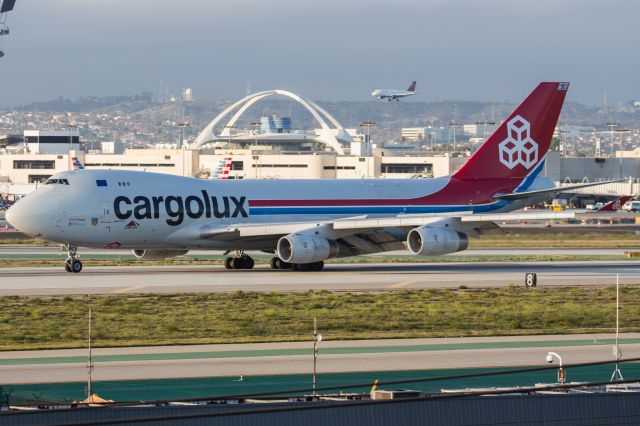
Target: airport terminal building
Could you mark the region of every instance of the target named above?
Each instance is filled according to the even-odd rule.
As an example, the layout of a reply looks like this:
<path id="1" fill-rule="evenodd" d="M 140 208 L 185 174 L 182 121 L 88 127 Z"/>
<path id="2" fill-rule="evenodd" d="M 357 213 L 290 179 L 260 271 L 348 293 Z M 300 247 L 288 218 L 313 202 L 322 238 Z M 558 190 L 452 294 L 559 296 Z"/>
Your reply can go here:
<path id="1" fill-rule="evenodd" d="M 66 130 L 55 131 L 25 130 L 23 134 L 0 136 L 0 195 L 13 198 L 25 195 L 56 173 L 73 169 L 76 161 L 88 169 L 120 169 L 163 173 L 209 179 L 222 162 L 230 161 L 227 179 L 351 179 L 382 178 L 414 179 L 446 176 L 456 172 L 466 161 L 472 152 L 454 152 L 438 153 L 431 147 L 420 143 L 433 128 L 408 128 L 402 130 L 402 140 L 406 145 L 374 143 L 369 135 L 374 122 L 362 122 L 359 129 L 346 129 L 332 116 L 315 102 L 285 90 L 276 89 L 251 94 L 233 103 L 210 122 L 193 141 L 185 141 L 183 133 L 177 143 L 151 145 L 145 149 L 130 147 L 126 150 L 122 142 L 112 141 L 86 144 L 81 141 L 77 126 L 69 125 Z M 622 151 L 611 157 L 565 157 L 558 151 L 549 151 L 542 174 L 551 178 L 558 184 L 618 179 L 626 179 L 628 182 L 584 189 L 586 193 L 637 195 L 640 187 L 635 181 L 640 175 L 640 151 Z M 254 123 L 254 129 L 237 129 L 237 123 L 246 110 L 258 101 L 273 95 L 284 96 L 302 105 L 315 118 L 318 129 L 294 131 L 290 117 L 267 116 Z M 495 122 L 486 122 L 467 126 L 475 148 L 495 129 Z"/>

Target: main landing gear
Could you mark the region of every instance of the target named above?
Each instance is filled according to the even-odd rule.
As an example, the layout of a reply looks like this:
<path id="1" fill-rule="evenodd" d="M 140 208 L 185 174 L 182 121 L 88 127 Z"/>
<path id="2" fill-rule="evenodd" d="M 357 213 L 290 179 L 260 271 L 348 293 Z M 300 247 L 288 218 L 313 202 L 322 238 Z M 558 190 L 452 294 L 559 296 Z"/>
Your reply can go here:
<path id="1" fill-rule="evenodd" d="M 82 262 L 78 259 L 79 257 L 77 254 L 77 247 L 68 245 L 65 245 L 66 251 L 67 249 L 68 256 L 65 262 L 65 271 L 72 273 L 77 273 L 81 272 L 83 267 Z"/>
<path id="2" fill-rule="evenodd" d="M 236 257 L 226 257 L 224 264 L 225 268 L 229 270 L 234 269 L 234 270 L 239 269 L 253 269 L 254 265 L 254 261 L 251 257 L 247 255 L 241 250 L 236 250 Z"/>
<path id="3" fill-rule="evenodd" d="M 290 269 L 296 271 L 321 271 L 324 266 L 324 261 L 315 262 L 311 263 L 300 264 L 294 263 L 288 263 L 283 261 L 278 257 L 273 257 L 270 262 L 271 269 L 278 270 L 283 270 Z"/>

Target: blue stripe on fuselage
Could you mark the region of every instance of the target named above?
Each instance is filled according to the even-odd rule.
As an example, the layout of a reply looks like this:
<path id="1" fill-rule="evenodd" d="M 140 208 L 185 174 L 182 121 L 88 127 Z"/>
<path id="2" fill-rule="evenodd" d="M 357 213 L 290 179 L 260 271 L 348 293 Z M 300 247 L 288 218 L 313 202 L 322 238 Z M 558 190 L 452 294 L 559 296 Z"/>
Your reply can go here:
<path id="1" fill-rule="evenodd" d="M 471 211 L 475 213 L 484 213 L 491 212 L 508 207 L 509 201 L 501 200 L 493 203 L 480 205 L 436 206 L 361 206 L 301 207 L 252 207 L 248 210 L 250 215 L 278 215 L 301 214 L 312 215 L 316 214 L 321 215 L 341 215 L 386 214 L 412 214 L 462 212 Z"/>

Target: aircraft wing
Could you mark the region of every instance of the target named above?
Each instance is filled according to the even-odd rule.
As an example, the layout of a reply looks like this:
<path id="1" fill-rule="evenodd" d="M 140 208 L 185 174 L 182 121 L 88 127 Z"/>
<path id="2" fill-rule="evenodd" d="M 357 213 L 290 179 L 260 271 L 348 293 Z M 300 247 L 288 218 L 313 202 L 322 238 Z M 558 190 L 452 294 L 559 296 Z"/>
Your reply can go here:
<path id="1" fill-rule="evenodd" d="M 614 180 L 603 182 L 589 183 L 560 187 L 538 190 L 514 193 L 504 194 L 499 194 L 493 195 L 493 199 L 513 200 L 517 200 L 524 199 L 541 195 L 546 195 L 556 193 L 567 192 L 572 190 L 594 186 L 601 185 L 609 183 L 617 183 L 627 181 L 624 179 L 620 179 L 618 180 Z"/>
<path id="2" fill-rule="evenodd" d="M 222 227 L 216 227 L 202 226 L 200 234 L 202 238 L 228 238 L 267 237 L 282 236 L 297 232 L 316 233 L 327 238 L 341 238 L 348 235 L 366 231 L 387 230 L 393 228 L 409 229 L 430 224 L 437 226 L 441 223 L 447 223 L 453 228 L 485 229 L 498 227 L 494 222 L 525 220 L 551 220 L 575 218 L 575 212 L 511 213 L 475 214 L 471 212 L 457 212 L 459 213 L 438 214 L 397 215 L 392 217 L 372 218 L 364 216 L 328 221 L 268 223 L 260 224 L 239 224 Z"/>

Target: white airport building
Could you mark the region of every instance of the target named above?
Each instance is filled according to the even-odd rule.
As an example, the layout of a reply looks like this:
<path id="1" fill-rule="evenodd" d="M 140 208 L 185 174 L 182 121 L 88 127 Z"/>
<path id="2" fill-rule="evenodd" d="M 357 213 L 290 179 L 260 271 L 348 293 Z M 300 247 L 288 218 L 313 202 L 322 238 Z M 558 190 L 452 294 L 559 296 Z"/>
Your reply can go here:
<path id="1" fill-rule="evenodd" d="M 451 175 L 464 164 L 471 152 L 435 154 L 424 144 L 392 148 L 376 146 L 369 138 L 370 123 L 364 122 L 361 129 L 346 129 L 326 111 L 313 102 L 287 91 L 271 90 L 250 95 L 233 104 L 212 120 L 191 144 L 160 144 L 150 149 L 125 149 L 120 141 L 101 142 L 100 151 L 84 150 L 77 129 L 72 127 L 59 131 L 25 130 L 23 135 L 0 136 L 0 196 L 19 197 L 31 191 L 55 173 L 72 169 L 75 157 L 88 169 L 121 169 L 163 173 L 207 179 L 224 158 L 232 157 L 229 179 L 302 179 L 425 178 Z M 564 157 L 558 152 L 549 152 L 542 174 L 550 177 L 559 184 L 614 179 L 628 179 L 625 183 L 585 189 L 585 192 L 605 194 L 639 194 L 638 183 L 628 183 L 629 177 L 635 182 L 640 176 L 640 154 L 633 152 L 620 152 L 618 158 L 592 157 L 578 158 Z M 318 129 L 308 132 L 294 132 L 287 117 L 264 117 L 259 124 L 262 129 L 247 133 L 233 131 L 240 117 L 255 103 L 271 95 L 282 95 L 304 106 L 318 123 Z M 425 138 L 433 128 L 408 128 L 402 133 L 406 139 L 414 141 Z M 494 123 L 477 123 L 467 129 L 470 133 L 485 134 L 487 126 L 493 131 Z"/>

